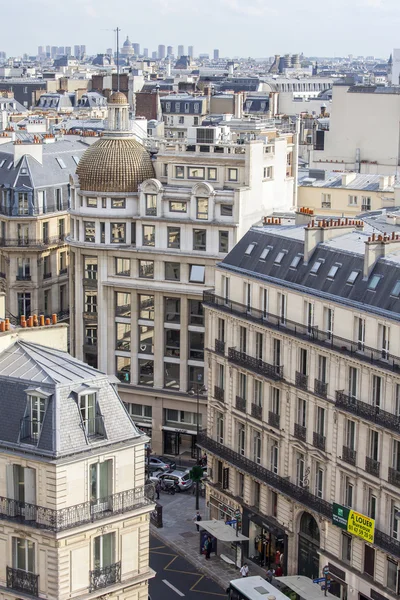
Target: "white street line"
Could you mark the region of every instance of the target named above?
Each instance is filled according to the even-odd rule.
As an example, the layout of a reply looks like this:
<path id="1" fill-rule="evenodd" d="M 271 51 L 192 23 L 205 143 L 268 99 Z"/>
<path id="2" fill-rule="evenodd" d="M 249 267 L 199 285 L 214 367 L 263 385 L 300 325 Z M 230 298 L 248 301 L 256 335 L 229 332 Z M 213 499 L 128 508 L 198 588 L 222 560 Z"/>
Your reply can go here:
<path id="1" fill-rule="evenodd" d="M 175 587 L 168 581 L 166 580 L 162 580 L 163 582 L 164 583 L 179 595 L 179 596 L 183 597 L 186 595 L 183 593 Z"/>

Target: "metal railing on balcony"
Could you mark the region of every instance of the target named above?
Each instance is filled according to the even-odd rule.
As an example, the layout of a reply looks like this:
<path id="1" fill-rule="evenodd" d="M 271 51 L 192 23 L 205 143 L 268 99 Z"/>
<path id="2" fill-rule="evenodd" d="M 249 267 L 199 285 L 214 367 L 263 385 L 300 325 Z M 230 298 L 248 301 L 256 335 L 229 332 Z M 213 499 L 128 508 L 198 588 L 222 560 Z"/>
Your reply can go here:
<path id="1" fill-rule="evenodd" d="M 204 450 L 211 453 L 240 470 L 256 478 L 261 482 L 266 484 L 292 499 L 293 501 L 302 505 L 322 515 L 330 521 L 333 513 L 333 504 L 314 495 L 305 488 L 299 486 L 273 472 L 214 440 L 202 432 L 198 437 L 197 443 Z M 396 557 L 400 558 L 400 541 L 395 539 L 389 535 L 375 528 L 374 544 L 383 550 Z"/>
<path id="2" fill-rule="evenodd" d="M 7 566 L 6 572 L 7 584 L 7 588 L 26 593 L 34 597 L 38 597 L 38 585 L 39 575 L 20 569 L 11 568 Z"/>
<path id="3" fill-rule="evenodd" d="M 60 277 L 62 275 L 64 275 L 68 273 L 68 268 L 62 268 L 64 269 L 60 269 L 59 273 Z"/>
<path id="4" fill-rule="evenodd" d="M 23 274 L 25 275 L 20 274 L 16 276 L 16 280 L 19 281 L 31 281 L 31 275 Z"/>
<path id="5" fill-rule="evenodd" d="M 344 410 L 372 422 L 398 433 L 400 429 L 400 416 L 388 412 L 381 409 L 381 408 L 356 399 L 341 391 L 336 391 L 336 407 Z"/>
<path id="6" fill-rule="evenodd" d="M 257 374 L 273 380 L 279 380 L 283 378 L 283 366 L 276 366 L 272 365 L 254 357 L 250 356 L 243 352 L 239 351 L 234 348 L 228 348 L 228 360 L 233 363 L 241 367 L 243 367 Z"/>
<path id="7" fill-rule="evenodd" d="M 313 446 L 319 449 L 320 450 L 325 451 L 326 444 L 326 440 L 325 436 L 319 433 L 314 431 L 313 434 Z"/>
<path id="8" fill-rule="evenodd" d="M 400 472 L 396 469 L 389 467 L 388 474 L 388 482 L 398 487 L 400 487 Z"/>
<path id="9" fill-rule="evenodd" d="M 44 247 L 50 245 L 60 245 L 65 244 L 65 236 L 51 236 L 53 237 L 35 238 L 8 238 L 0 237 L 0 247 Z"/>
<path id="10" fill-rule="evenodd" d="M 224 355 L 225 353 L 225 342 L 221 340 L 217 339 L 215 339 L 215 352 L 221 355 Z"/>
<path id="11" fill-rule="evenodd" d="M 4 497 L 0 497 L 0 519 L 30 526 L 35 528 L 56 531 L 61 531 L 115 515 L 124 513 L 151 504 L 154 496 L 154 484 L 148 484 L 102 498 L 92 502 L 87 502 L 57 510 L 18 501 Z"/>
<path id="12" fill-rule="evenodd" d="M 314 393 L 318 395 L 325 398 L 327 397 L 327 390 L 328 386 L 327 382 L 326 382 L 316 379 L 314 381 Z"/>
<path id="13" fill-rule="evenodd" d="M 214 397 L 218 400 L 224 402 L 224 389 L 220 387 L 215 385 L 214 388 Z"/>
<path id="14" fill-rule="evenodd" d="M 365 469 L 368 473 L 377 477 L 381 476 L 380 475 L 380 462 L 368 456 L 366 456 Z"/>
<path id="15" fill-rule="evenodd" d="M 357 453 L 356 450 L 346 446 L 343 446 L 342 451 L 342 460 L 354 466 L 356 465 L 356 457 Z"/>
<path id="16" fill-rule="evenodd" d="M 307 428 L 295 422 L 294 427 L 294 436 L 298 439 L 302 441 L 306 442 L 307 430 Z"/>
<path id="17" fill-rule="evenodd" d="M 98 314 L 97 312 L 89 311 L 91 312 L 85 311 L 83 313 L 83 317 L 85 321 L 96 322 L 98 318 Z"/>
<path id="18" fill-rule="evenodd" d="M 86 287 L 94 289 L 98 287 L 98 282 L 97 278 L 84 278 L 83 281 L 83 285 Z"/>
<path id="19" fill-rule="evenodd" d="M 105 588 L 109 586 L 121 582 L 121 562 L 119 562 L 100 568 L 90 571 L 90 592 L 103 588 Z"/>
<path id="20" fill-rule="evenodd" d="M 274 412 L 270 411 L 269 410 L 268 417 L 268 424 L 278 429 L 280 429 L 280 415 Z"/>
<path id="21" fill-rule="evenodd" d="M 239 396 L 236 396 L 236 405 L 235 403 L 236 409 L 237 409 L 245 413 L 246 411 L 246 400 L 243 398 Z"/>
<path id="22" fill-rule="evenodd" d="M 374 364 L 386 370 L 400 371 L 400 357 L 385 352 L 384 358 L 382 354 L 382 350 L 365 346 L 360 350 L 358 342 L 334 335 L 329 331 L 324 331 L 314 326 L 313 327 L 286 319 L 282 322 L 281 316 L 270 313 L 238 303 L 217 295 L 211 292 L 204 292 L 203 297 L 204 304 L 213 308 L 217 308 L 225 313 L 234 314 L 243 319 L 261 324 L 267 328 L 279 331 L 316 344 L 334 350 L 347 356 L 352 356 L 361 361 Z"/>
<path id="23" fill-rule="evenodd" d="M 157 214 L 157 208 L 155 207 L 146 207 L 145 212 L 147 217 L 148 216 L 156 216 Z"/>
<path id="24" fill-rule="evenodd" d="M 308 388 L 308 376 L 300 372 L 296 371 L 295 378 L 295 382 L 296 386 L 302 389 L 307 390 Z"/>
<path id="25" fill-rule="evenodd" d="M 67 211 L 69 207 L 69 201 L 65 200 L 65 202 L 58 204 L 48 204 L 45 206 L 29 205 L 27 208 L 23 207 L 20 208 L 17 204 L 13 205 L 6 205 L 2 203 L 0 206 L 0 214 L 8 216 L 23 217 L 30 217 L 32 216 L 49 214 L 57 212 Z"/>
<path id="26" fill-rule="evenodd" d="M 43 275 L 43 279 L 50 279 L 52 277 L 52 273 L 50 272 L 45 273 Z"/>
<path id="27" fill-rule="evenodd" d="M 252 403 L 251 406 L 251 416 L 261 421 L 262 419 L 262 406 L 258 405 L 260 404 Z"/>

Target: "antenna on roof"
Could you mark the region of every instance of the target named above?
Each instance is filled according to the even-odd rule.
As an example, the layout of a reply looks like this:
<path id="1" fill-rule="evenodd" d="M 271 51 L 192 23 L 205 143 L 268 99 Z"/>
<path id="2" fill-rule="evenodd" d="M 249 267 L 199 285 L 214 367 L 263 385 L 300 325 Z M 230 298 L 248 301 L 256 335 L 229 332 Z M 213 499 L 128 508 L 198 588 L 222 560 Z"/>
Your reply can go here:
<path id="1" fill-rule="evenodd" d="M 117 46 L 116 50 L 117 62 L 117 90 L 119 93 L 120 89 L 120 74 L 119 55 L 119 35 L 120 29 L 118 26 L 115 31 L 116 31 L 116 42 Z"/>

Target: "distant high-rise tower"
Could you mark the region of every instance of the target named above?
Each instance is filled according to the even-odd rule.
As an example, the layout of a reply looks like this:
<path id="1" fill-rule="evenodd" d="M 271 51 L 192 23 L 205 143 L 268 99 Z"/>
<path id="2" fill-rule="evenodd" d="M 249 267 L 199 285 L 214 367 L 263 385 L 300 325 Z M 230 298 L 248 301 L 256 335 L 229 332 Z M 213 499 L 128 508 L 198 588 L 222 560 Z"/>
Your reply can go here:
<path id="1" fill-rule="evenodd" d="M 178 45 L 178 58 L 184 55 L 185 54 L 184 45 Z"/>
<path id="2" fill-rule="evenodd" d="M 147 58 L 148 58 L 149 54 L 149 52 L 148 48 L 144 48 L 143 51 L 143 56 Z"/>
<path id="3" fill-rule="evenodd" d="M 194 57 L 194 46 L 188 46 L 188 55 L 192 60 Z"/>
<path id="4" fill-rule="evenodd" d="M 80 47 L 81 49 L 80 45 L 75 45 L 74 48 L 74 54 L 75 58 L 79 59 L 80 57 Z"/>
<path id="5" fill-rule="evenodd" d="M 110 56 L 113 56 L 113 49 L 111 48 L 107 48 L 106 50 L 106 54 Z"/>
<path id="6" fill-rule="evenodd" d="M 58 50 L 57 52 L 58 56 L 64 56 L 65 54 L 65 48 L 64 46 L 60 46 L 59 48 L 58 46 Z"/>
<path id="7" fill-rule="evenodd" d="M 167 56 L 172 56 L 173 54 L 173 48 L 172 46 L 168 46 L 167 49 Z"/>
<path id="8" fill-rule="evenodd" d="M 83 58 L 86 54 L 86 45 L 82 45 L 80 46 L 80 50 L 81 58 Z"/>
<path id="9" fill-rule="evenodd" d="M 140 55 L 140 44 L 138 43 L 133 43 L 133 47 L 134 53 L 137 57 L 138 56 Z"/>
<path id="10" fill-rule="evenodd" d="M 43 56 L 44 52 L 44 47 L 42 46 L 38 46 L 38 55 L 39 57 Z"/>
<path id="11" fill-rule="evenodd" d="M 213 54 L 214 61 L 215 60 L 219 60 L 219 49 L 214 49 Z"/>
<path id="12" fill-rule="evenodd" d="M 166 55 L 166 50 L 165 45 L 159 45 L 158 48 L 158 58 L 160 59 L 164 59 Z"/>
<path id="13" fill-rule="evenodd" d="M 54 46 L 52 46 L 51 49 L 51 58 L 55 58 L 57 55 L 58 47 Z"/>
<path id="14" fill-rule="evenodd" d="M 153 51 L 152 54 L 152 59 L 157 59 L 157 51 Z"/>
<path id="15" fill-rule="evenodd" d="M 48 44 L 46 47 L 46 56 L 49 57 L 50 57 L 51 53 L 51 48 Z"/>
<path id="16" fill-rule="evenodd" d="M 67 56 L 71 56 L 72 54 L 72 47 L 68 46 L 66 46 L 65 49 L 65 53 Z"/>

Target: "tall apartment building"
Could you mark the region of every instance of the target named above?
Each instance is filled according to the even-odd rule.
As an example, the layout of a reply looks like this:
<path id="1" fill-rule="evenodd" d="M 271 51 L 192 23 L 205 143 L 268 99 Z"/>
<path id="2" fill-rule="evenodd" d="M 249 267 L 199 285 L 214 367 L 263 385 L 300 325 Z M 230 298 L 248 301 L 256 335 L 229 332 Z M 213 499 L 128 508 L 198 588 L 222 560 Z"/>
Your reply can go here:
<path id="1" fill-rule="evenodd" d="M 194 46 L 188 46 L 188 55 L 192 60 L 194 57 Z"/>
<path id="2" fill-rule="evenodd" d="M 158 58 L 160 59 L 164 59 L 166 56 L 166 50 L 165 45 L 159 45 L 158 48 Z"/>
<path id="3" fill-rule="evenodd" d="M 219 60 L 219 49 L 214 49 L 213 54 L 213 59 L 215 60 Z"/>
<path id="4" fill-rule="evenodd" d="M 64 351 L 67 341 L 66 327 L 51 326 L 0 333 L 0 381 L 3 392 L 0 401 L 2 417 L 0 421 L 0 523 L 0 583 L 3 598 L 50 598 L 55 600 L 96 597 L 148 599 L 148 580 L 155 575 L 149 567 L 149 521 L 154 505 L 149 497 L 151 490 L 145 484 L 145 437 L 136 429 L 117 394 L 114 383 L 105 375 L 74 358 Z"/>
<path id="5" fill-rule="evenodd" d="M 240 145 L 230 142 L 200 138 L 192 144 L 161 143 L 155 160 L 151 160 L 146 150 L 133 139 L 128 127 L 128 103 L 123 94 L 113 94 L 109 106 L 109 131 L 87 151 L 80 161 L 71 191 L 71 272 L 72 348 L 76 356 L 119 378 L 122 397 L 135 421 L 151 433 L 153 450 L 175 453 L 191 449 L 195 452 L 197 410 L 196 399 L 188 393 L 198 381 L 205 381 L 203 291 L 213 286 L 215 265 L 231 249 L 252 223 L 259 221 L 278 201 L 288 208 L 292 204 L 293 178 L 287 171 L 288 155 L 293 153 L 293 139 L 281 139 L 275 152 L 267 152 L 263 140 Z M 205 423 L 206 399 L 200 400 L 200 419 Z M 214 128 L 204 128 L 208 135 Z"/>
<path id="6" fill-rule="evenodd" d="M 242 513 L 243 533 L 250 538 L 246 550 L 249 559 L 261 557 L 264 564 L 275 564 L 277 550 L 284 555 L 284 572 L 319 578 L 325 565 L 329 567 L 330 591 L 347 600 L 396 598 L 399 590 L 400 535 L 399 530 L 400 442 L 400 265 L 400 238 L 397 233 L 377 235 L 359 220 L 311 221 L 307 215 L 298 214 L 298 224 L 273 218 L 264 227 L 252 228 L 217 267 L 215 291 L 204 295 L 209 398 L 208 430 L 199 443 L 208 454 L 212 477 L 206 491 L 212 517 L 231 519 L 238 508 Z M 365 527 L 352 528 L 353 518 Z"/>
<path id="7" fill-rule="evenodd" d="M 69 307 L 68 274 L 69 255 L 65 237 L 69 231 L 69 217 L 68 212 L 70 188 L 69 178 L 74 172 L 81 156 L 88 146 L 72 137 L 56 141 L 52 136 L 26 138 L 0 145 L 0 289 L 6 293 L 8 316 L 17 318 L 22 315 L 38 314 L 67 313 Z"/>
<path id="8" fill-rule="evenodd" d="M 184 45 L 178 45 L 178 58 L 179 58 L 185 54 L 184 47 Z"/>

